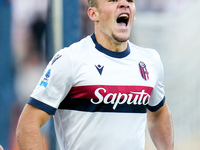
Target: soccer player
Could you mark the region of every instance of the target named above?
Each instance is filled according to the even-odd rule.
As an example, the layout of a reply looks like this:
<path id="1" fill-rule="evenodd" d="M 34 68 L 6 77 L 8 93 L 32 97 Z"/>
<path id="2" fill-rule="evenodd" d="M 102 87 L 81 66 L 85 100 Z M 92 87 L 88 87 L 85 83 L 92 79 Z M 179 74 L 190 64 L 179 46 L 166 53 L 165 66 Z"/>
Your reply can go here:
<path id="1" fill-rule="evenodd" d="M 159 55 L 154 49 L 141 48 L 128 41 L 135 14 L 135 5 L 134 0 L 88 0 L 89 7 L 88 12 L 89 17 L 94 23 L 95 29 L 94 34 L 90 35 L 78 42 L 73 44 L 69 47 L 59 51 L 48 64 L 45 71 L 38 84 L 31 95 L 19 119 L 17 131 L 17 140 L 21 150 L 26 150 L 28 149 L 43 150 L 40 129 L 53 114 L 56 133 L 60 149 L 63 150 L 145 150 L 145 132 L 146 122 L 148 122 L 148 126 L 151 137 L 155 145 L 158 150 L 173 150 L 173 129 L 170 111 L 165 100 L 165 95 L 163 83 L 163 67 Z"/>

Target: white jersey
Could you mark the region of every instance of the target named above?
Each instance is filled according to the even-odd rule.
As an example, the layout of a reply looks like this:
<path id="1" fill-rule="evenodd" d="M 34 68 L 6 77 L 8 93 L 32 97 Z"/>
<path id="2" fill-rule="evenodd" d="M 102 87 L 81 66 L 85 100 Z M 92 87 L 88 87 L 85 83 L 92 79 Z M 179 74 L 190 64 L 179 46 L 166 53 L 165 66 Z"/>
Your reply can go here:
<path id="1" fill-rule="evenodd" d="M 144 150 L 145 144 L 146 110 L 155 111 L 162 107 L 165 100 L 163 84 L 163 69 L 160 57 L 155 50 L 142 48 L 135 45 L 129 42 L 126 50 L 122 52 L 112 52 L 102 47 L 96 40 L 94 34 L 67 48 L 60 50 L 49 63 L 41 79 L 32 94 L 28 103 L 53 115 L 56 133 L 59 144 L 61 150 Z"/>

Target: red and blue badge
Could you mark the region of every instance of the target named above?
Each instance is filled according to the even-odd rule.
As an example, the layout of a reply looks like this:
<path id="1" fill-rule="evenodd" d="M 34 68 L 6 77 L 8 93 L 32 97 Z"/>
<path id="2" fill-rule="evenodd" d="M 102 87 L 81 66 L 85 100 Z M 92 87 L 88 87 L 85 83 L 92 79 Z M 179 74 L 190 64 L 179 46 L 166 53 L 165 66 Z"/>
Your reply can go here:
<path id="1" fill-rule="evenodd" d="M 139 63 L 139 67 L 142 78 L 147 81 L 148 79 L 149 81 L 149 72 L 147 70 L 146 64 L 144 62 L 140 61 Z"/>

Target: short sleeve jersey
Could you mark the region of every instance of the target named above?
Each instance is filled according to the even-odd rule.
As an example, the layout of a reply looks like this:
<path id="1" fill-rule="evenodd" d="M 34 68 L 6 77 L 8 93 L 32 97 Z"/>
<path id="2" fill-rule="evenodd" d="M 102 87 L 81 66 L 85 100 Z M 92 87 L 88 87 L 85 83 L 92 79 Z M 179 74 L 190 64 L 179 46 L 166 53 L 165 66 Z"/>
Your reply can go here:
<path id="1" fill-rule="evenodd" d="M 44 73 L 30 97 L 28 103 L 54 116 L 54 121 L 55 129 L 59 145 L 61 150 L 144 150 L 145 144 L 145 138 L 146 116 L 147 109 L 154 112 L 164 105 L 165 95 L 163 83 L 163 68 L 160 57 L 156 51 L 152 49 L 142 48 L 128 42 L 127 49 L 122 52 L 113 52 L 106 49 L 97 43 L 94 33 L 67 48 L 65 48 L 56 53 L 45 69 Z"/>

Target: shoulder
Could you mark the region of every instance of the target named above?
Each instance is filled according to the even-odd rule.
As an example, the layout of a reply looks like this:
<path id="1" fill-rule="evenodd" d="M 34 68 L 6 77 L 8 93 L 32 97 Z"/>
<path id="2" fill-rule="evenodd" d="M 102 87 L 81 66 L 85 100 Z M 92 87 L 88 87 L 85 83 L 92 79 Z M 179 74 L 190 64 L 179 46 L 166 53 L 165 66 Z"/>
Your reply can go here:
<path id="1" fill-rule="evenodd" d="M 80 56 L 83 57 L 83 55 L 86 55 L 88 50 L 89 50 L 89 47 L 93 46 L 92 40 L 90 36 L 86 36 L 88 37 L 82 39 L 79 41 L 72 44 L 68 47 L 63 47 L 65 48 L 61 49 L 55 53 L 51 61 L 49 62 L 52 63 L 53 63 L 59 59 L 64 61 L 65 60 L 72 59 L 76 60 L 76 58 L 80 58 Z"/>
<path id="2" fill-rule="evenodd" d="M 91 38 L 92 37 L 88 36 L 84 38 L 79 41 L 72 44 L 68 47 L 66 47 L 65 46 L 64 51 L 66 51 L 66 53 L 78 53 L 84 50 L 84 51 L 88 49 L 88 47 L 92 46 L 93 43 Z"/>
<path id="3" fill-rule="evenodd" d="M 138 55 L 138 57 L 142 57 L 148 59 L 156 61 L 162 61 L 160 60 L 160 56 L 159 54 L 155 49 L 142 47 L 136 45 L 130 42 L 129 41 L 129 45 L 131 50 L 133 54 Z"/>

